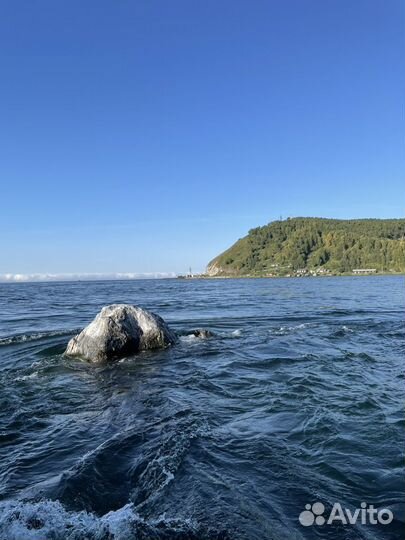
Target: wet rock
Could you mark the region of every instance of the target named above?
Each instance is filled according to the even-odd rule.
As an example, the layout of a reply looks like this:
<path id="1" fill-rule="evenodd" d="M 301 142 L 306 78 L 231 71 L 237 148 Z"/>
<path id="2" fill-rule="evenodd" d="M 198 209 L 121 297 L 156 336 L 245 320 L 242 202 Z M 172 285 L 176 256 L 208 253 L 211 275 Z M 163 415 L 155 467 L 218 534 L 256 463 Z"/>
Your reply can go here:
<path id="1" fill-rule="evenodd" d="M 162 318 L 157 315 L 139 307 L 125 304 L 116 304 L 104 307 L 91 323 L 79 334 L 71 339 L 68 344 L 64 355 L 83 358 L 91 362 L 103 362 L 116 359 L 145 350 L 163 348 L 176 343 L 176 335 L 168 326 Z"/>
<path id="2" fill-rule="evenodd" d="M 195 329 L 197 330 L 193 330 L 192 333 L 194 336 L 199 338 L 206 339 L 214 336 L 214 335 L 210 330 L 204 329 Z"/>

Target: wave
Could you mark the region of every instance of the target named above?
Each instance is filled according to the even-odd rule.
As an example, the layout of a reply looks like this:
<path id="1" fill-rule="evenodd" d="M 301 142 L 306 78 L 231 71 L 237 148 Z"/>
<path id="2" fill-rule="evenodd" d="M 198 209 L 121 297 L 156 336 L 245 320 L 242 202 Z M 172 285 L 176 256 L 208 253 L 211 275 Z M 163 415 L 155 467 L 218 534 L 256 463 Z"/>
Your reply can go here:
<path id="1" fill-rule="evenodd" d="M 37 371 L 35 371 L 28 375 L 20 376 L 19 376 L 15 378 L 15 381 L 24 381 L 32 379 L 38 378 L 39 374 L 39 372 Z"/>
<path id="2" fill-rule="evenodd" d="M 342 326 L 328 337 L 332 338 L 338 338 L 345 337 L 349 334 L 354 334 L 355 332 L 355 330 L 345 325 Z"/>
<path id="3" fill-rule="evenodd" d="M 200 339 L 195 334 L 191 333 L 191 334 L 182 335 L 179 337 L 180 341 L 187 343 L 194 342 Z"/>
<path id="4" fill-rule="evenodd" d="M 68 511 L 59 501 L 44 500 L 36 502 L 10 501 L 0 504 L 0 538 L 10 540 L 112 540 L 148 540 L 152 539 L 191 540 L 225 540 L 231 538 L 227 533 L 203 526 L 190 519 L 167 518 L 163 515 L 153 519 L 144 519 L 134 510 L 134 505 L 130 503 L 119 509 L 100 516 L 84 511 Z"/>
<path id="5" fill-rule="evenodd" d="M 289 326 L 279 326 L 281 327 L 275 329 L 271 329 L 270 332 L 274 335 L 285 335 L 299 331 L 313 326 L 315 325 L 312 323 L 301 323 L 301 324 Z"/>
<path id="6" fill-rule="evenodd" d="M 205 418 L 195 414 L 188 410 L 181 410 L 143 426 L 137 423 L 129 428 L 113 435 L 96 447 L 83 455 L 60 475 L 55 476 L 52 482 L 39 485 L 32 491 L 24 495 L 30 499 L 44 498 L 55 500 L 75 509 L 84 509 L 102 515 L 109 511 L 118 509 L 128 502 L 136 503 L 136 509 L 153 504 L 158 498 L 167 496 L 167 487 L 173 480 L 195 440 L 206 435 L 210 430 Z"/>
<path id="7" fill-rule="evenodd" d="M 81 329 L 74 329 L 72 330 L 61 330 L 47 331 L 25 334 L 16 334 L 12 336 L 8 336 L 0 338 L 0 346 L 4 346 L 9 345 L 34 341 L 41 340 L 46 338 L 72 335 L 79 332 Z"/>

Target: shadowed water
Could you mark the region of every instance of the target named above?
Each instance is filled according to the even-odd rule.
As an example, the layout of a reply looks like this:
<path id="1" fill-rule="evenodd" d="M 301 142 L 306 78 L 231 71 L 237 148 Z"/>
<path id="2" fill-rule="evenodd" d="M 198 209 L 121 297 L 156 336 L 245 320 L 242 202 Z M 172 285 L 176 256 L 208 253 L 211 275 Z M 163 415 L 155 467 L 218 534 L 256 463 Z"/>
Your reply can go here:
<path id="1" fill-rule="evenodd" d="M 405 351 L 404 280 L 401 276 L 257 280 L 180 280 L 0 285 L 0 540 L 51 539 L 239 539 L 243 540 L 340 539 L 403 539 L 405 483 L 402 452 L 404 439 L 403 360 Z M 159 313 L 182 336 L 178 345 L 163 351 L 143 353 L 109 365 L 96 366 L 61 356 L 70 336 L 90 321 L 103 305 L 117 302 L 133 303 Z M 319 526 L 303 527 L 297 519 L 305 504 L 321 501 L 329 511 L 335 501 L 353 510 L 363 502 L 391 509 L 395 520 L 389 525 Z M 216 333 L 211 339 L 197 339 L 190 331 L 202 327 Z"/>

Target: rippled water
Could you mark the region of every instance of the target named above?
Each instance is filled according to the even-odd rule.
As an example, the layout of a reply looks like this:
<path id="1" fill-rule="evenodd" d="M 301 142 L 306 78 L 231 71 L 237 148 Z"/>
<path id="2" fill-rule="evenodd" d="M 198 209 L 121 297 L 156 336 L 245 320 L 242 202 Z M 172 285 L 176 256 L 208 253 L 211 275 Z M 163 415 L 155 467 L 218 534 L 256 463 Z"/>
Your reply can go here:
<path id="1" fill-rule="evenodd" d="M 0 286 L 0 539 L 243 539 L 250 540 L 315 538 L 346 539 L 403 539 L 405 482 L 402 456 L 404 436 L 403 363 L 405 346 L 403 277 L 342 278 L 251 280 L 178 280 L 82 283 L 6 284 Z M 96 366 L 61 356 L 70 336 L 90 321 L 103 305 L 118 302 L 135 303 L 161 314 L 182 337 L 178 345 L 165 351 L 144 353 L 110 365 Z M 336 501 L 353 510 L 363 501 L 392 510 L 396 519 L 389 525 L 321 526 L 303 527 L 297 519 L 305 504 L 321 501 L 328 510 Z M 215 337 L 203 340 L 191 336 L 191 330 L 201 327 L 214 331 Z"/>

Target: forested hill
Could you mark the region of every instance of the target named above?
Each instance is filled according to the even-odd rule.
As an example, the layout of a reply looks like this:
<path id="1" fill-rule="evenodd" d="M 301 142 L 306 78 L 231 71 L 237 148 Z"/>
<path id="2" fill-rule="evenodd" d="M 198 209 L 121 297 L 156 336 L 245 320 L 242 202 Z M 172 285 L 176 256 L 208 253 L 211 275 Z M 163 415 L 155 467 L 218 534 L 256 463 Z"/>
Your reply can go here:
<path id="1" fill-rule="evenodd" d="M 267 225 L 250 230 L 247 236 L 239 240 L 230 248 L 210 262 L 207 268 L 208 275 L 291 275 L 309 272 L 322 274 L 329 273 L 350 273 L 355 269 L 374 269 L 378 272 L 405 272 L 405 219 L 370 219 L 340 220 L 320 218 L 291 218 L 272 222 Z"/>

